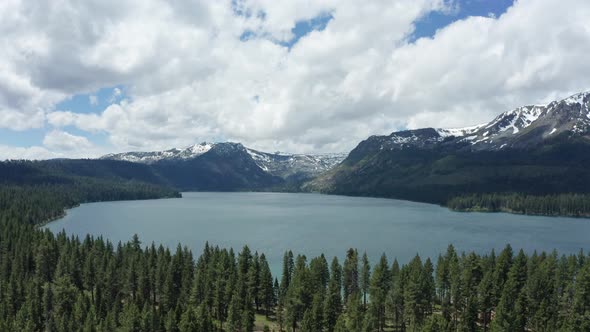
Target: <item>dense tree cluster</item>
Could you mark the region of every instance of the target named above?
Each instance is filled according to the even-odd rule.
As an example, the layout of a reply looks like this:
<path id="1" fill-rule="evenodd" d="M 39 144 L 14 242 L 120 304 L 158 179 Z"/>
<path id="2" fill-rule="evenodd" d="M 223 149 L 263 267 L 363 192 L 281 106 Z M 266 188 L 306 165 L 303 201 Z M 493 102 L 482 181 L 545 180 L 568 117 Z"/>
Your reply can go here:
<path id="1" fill-rule="evenodd" d="M 303 255 L 285 254 L 284 271 L 280 282 L 272 277 L 265 254 L 253 253 L 245 246 L 240 253 L 207 245 L 199 258 L 180 246 L 173 252 L 163 247 L 148 246 L 143 248 L 138 238 L 116 246 L 100 238 L 87 237 L 83 240 L 36 230 L 31 225 L 4 223 L 0 235 L 1 252 L 0 259 L 0 331 L 253 331 L 257 314 L 267 316 L 276 330 L 295 331 L 580 331 L 590 330 L 590 259 L 583 254 L 559 257 L 557 253 L 525 255 L 522 251 L 515 255 L 509 246 L 498 255 L 458 254 L 451 245 L 446 254 L 439 257 L 436 266 L 427 258 L 424 262 L 419 255 L 405 265 L 390 263 L 384 254 L 373 267 L 351 248 L 342 265 L 334 257 L 329 265 L 324 255 L 309 260 Z"/>
<path id="2" fill-rule="evenodd" d="M 447 204 L 449 208 L 460 211 L 504 212 L 535 215 L 563 216 L 584 217 L 590 216 L 590 195 L 584 194 L 569 194 L 549 195 L 539 196 L 511 193 L 509 194 L 491 194 L 465 195 L 453 198 Z"/>
<path id="3" fill-rule="evenodd" d="M 84 186 L 69 187 L 75 195 L 59 187 L 4 187 L 0 192 L 0 331 L 242 331 L 252 331 L 266 324 L 265 330 L 313 332 L 374 331 L 590 331 L 590 258 L 584 254 L 560 256 L 555 252 L 527 255 L 521 251 L 515 254 L 509 245 L 499 254 L 458 253 L 452 246 L 434 262 L 417 256 L 405 265 L 383 255 L 373 265 L 366 255 L 351 249 L 346 252 L 342 264 L 336 256 L 329 261 L 323 255 L 313 258 L 285 252 L 281 278 L 273 277 L 266 257 L 245 247 L 239 252 L 206 245 L 200 256 L 196 257 L 187 249 L 179 246 L 173 251 L 161 246 L 144 246 L 136 236 L 128 243 L 113 244 L 101 238 L 88 237 L 81 239 L 39 229 L 36 224 L 58 216 L 64 208 L 87 200 L 141 197 L 139 193 L 156 196 L 166 192 L 142 192 L 142 185 L 123 184 L 121 188 L 90 193 Z"/>
<path id="4" fill-rule="evenodd" d="M 125 182 L 105 181 L 89 179 L 82 181 L 70 184 L 11 186 L 0 186 L 0 219 L 8 219 L 33 224 L 44 223 L 64 215 L 64 208 L 70 208 L 88 202 L 146 199 L 169 197 L 179 197 L 180 193 L 167 188 L 140 182 L 129 181 Z"/>

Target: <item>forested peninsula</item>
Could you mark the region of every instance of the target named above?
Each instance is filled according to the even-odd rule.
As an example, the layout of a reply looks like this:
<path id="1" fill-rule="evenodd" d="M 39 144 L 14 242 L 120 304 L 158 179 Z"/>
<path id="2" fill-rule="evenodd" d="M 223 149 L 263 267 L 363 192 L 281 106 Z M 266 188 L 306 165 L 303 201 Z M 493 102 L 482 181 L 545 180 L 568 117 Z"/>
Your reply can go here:
<path id="1" fill-rule="evenodd" d="M 590 195 L 584 194 L 563 194 L 538 196 L 515 193 L 509 193 L 505 194 L 474 194 L 458 196 L 451 199 L 447 202 L 446 206 L 455 211 L 472 212 L 502 212 L 531 215 L 556 216 L 581 217 L 590 217 Z"/>

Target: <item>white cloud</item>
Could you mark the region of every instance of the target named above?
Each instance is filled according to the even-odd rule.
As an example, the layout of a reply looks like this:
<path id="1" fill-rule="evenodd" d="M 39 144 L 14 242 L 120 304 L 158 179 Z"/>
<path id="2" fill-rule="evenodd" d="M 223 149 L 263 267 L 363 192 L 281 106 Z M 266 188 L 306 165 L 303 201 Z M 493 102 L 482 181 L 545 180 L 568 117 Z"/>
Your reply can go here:
<path id="1" fill-rule="evenodd" d="M 98 97 L 95 95 L 90 95 L 89 98 L 89 104 L 94 106 L 98 104 Z"/>
<path id="2" fill-rule="evenodd" d="M 490 120 L 495 114 L 523 104 L 542 102 L 588 88 L 590 43 L 590 3 L 585 0 L 520 0 L 505 14 L 497 18 L 475 17 L 456 22 L 441 30 L 433 37 L 409 42 L 416 21 L 433 10 L 449 13 L 458 10 L 458 2 L 443 0 L 376 0 L 359 6 L 357 1 L 290 1 L 248 0 L 238 1 L 238 10 L 248 15 L 237 16 L 230 1 L 192 1 L 102 0 L 49 2 L 9 0 L 0 3 L 0 127 L 23 129 L 47 125 L 59 128 L 74 126 L 85 131 L 106 133 L 115 149 L 155 149 L 186 145 L 205 140 L 235 140 L 257 149 L 301 152 L 320 151 L 346 151 L 371 134 L 382 134 L 406 127 L 469 125 Z M 59 100 L 80 92 L 93 92 L 100 87 L 125 85 L 125 100 L 118 102 L 115 89 L 110 106 L 99 114 L 79 114 L 53 109 Z M 312 31 L 289 50 L 275 42 L 293 39 L 291 30 L 297 21 L 309 19 L 328 12 L 334 17 L 323 31 Z M 242 42 L 239 38 L 246 29 L 261 37 Z"/>
<path id="3" fill-rule="evenodd" d="M 65 152 L 70 151 L 83 151 L 92 148 L 92 145 L 86 137 L 78 136 L 62 131 L 57 130 L 53 130 L 46 135 L 43 140 L 43 145 L 47 148 L 53 151 Z"/>
<path id="4" fill-rule="evenodd" d="M 22 159 L 33 160 L 52 159 L 53 158 L 64 157 L 64 155 L 51 151 L 43 147 L 36 146 L 30 147 L 16 147 L 12 146 L 0 145 L 0 160 L 8 160 L 6 159 L 18 160 Z"/>
<path id="5" fill-rule="evenodd" d="M 110 102 L 113 103 L 119 99 L 117 98 L 120 98 L 122 94 L 122 90 L 119 88 L 114 88 L 112 94 L 110 98 Z"/>

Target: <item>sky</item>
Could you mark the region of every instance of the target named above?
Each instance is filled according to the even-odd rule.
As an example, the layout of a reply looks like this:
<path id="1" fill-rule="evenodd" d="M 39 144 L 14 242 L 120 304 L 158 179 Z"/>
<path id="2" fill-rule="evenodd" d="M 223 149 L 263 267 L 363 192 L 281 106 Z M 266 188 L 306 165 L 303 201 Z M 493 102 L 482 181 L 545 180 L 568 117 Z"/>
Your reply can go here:
<path id="1" fill-rule="evenodd" d="M 498 114 L 525 104 L 542 104 L 590 89 L 590 0 L 288 0 L 83 0 L 4 0 L 0 2 L 0 159 L 87 158 L 113 152 L 161 150 L 204 142 L 234 141 L 259 150 L 299 153 L 348 152 L 366 137 L 422 127 L 461 127 L 487 122 Z"/>

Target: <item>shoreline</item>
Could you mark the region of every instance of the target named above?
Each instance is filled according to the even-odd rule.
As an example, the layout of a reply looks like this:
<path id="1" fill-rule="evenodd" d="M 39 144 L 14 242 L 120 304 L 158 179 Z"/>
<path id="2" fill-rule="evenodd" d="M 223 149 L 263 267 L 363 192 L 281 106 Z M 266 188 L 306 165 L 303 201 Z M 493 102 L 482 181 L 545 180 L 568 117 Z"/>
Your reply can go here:
<path id="1" fill-rule="evenodd" d="M 273 194 L 313 194 L 329 196 L 354 197 L 361 198 L 395 200 L 399 201 L 415 203 L 432 205 L 448 209 L 450 211 L 460 213 L 503 213 L 516 215 L 541 217 L 560 218 L 583 219 L 590 219 L 590 214 L 583 214 L 579 215 L 569 214 L 553 214 L 531 213 L 522 212 L 515 210 L 504 208 L 493 210 L 485 208 L 473 207 L 462 209 L 451 208 L 448 205 L 422 201 L 382 196 L 356 195 L 338 194 L 304 191 L 273 191 L 251 190 L 227 191 L 209 191 L 188 190 L 181 191 L 179 196 L 142 199 L 113 200 L 90 202 L 83 202 L 71 207 L 64 208 L 63 214 L 42 222 L 36 225 L 40 228 L 50 223 L 63 218 L 67 215 L 67 210 L 81 206 L 83 204 L 89 204 L 107 202 L 123 202 L 127 201 L 173 199 L 183 198 L 182 193 L 215 193 L 219 194 L 228 193 L 250 193 Z"/>

